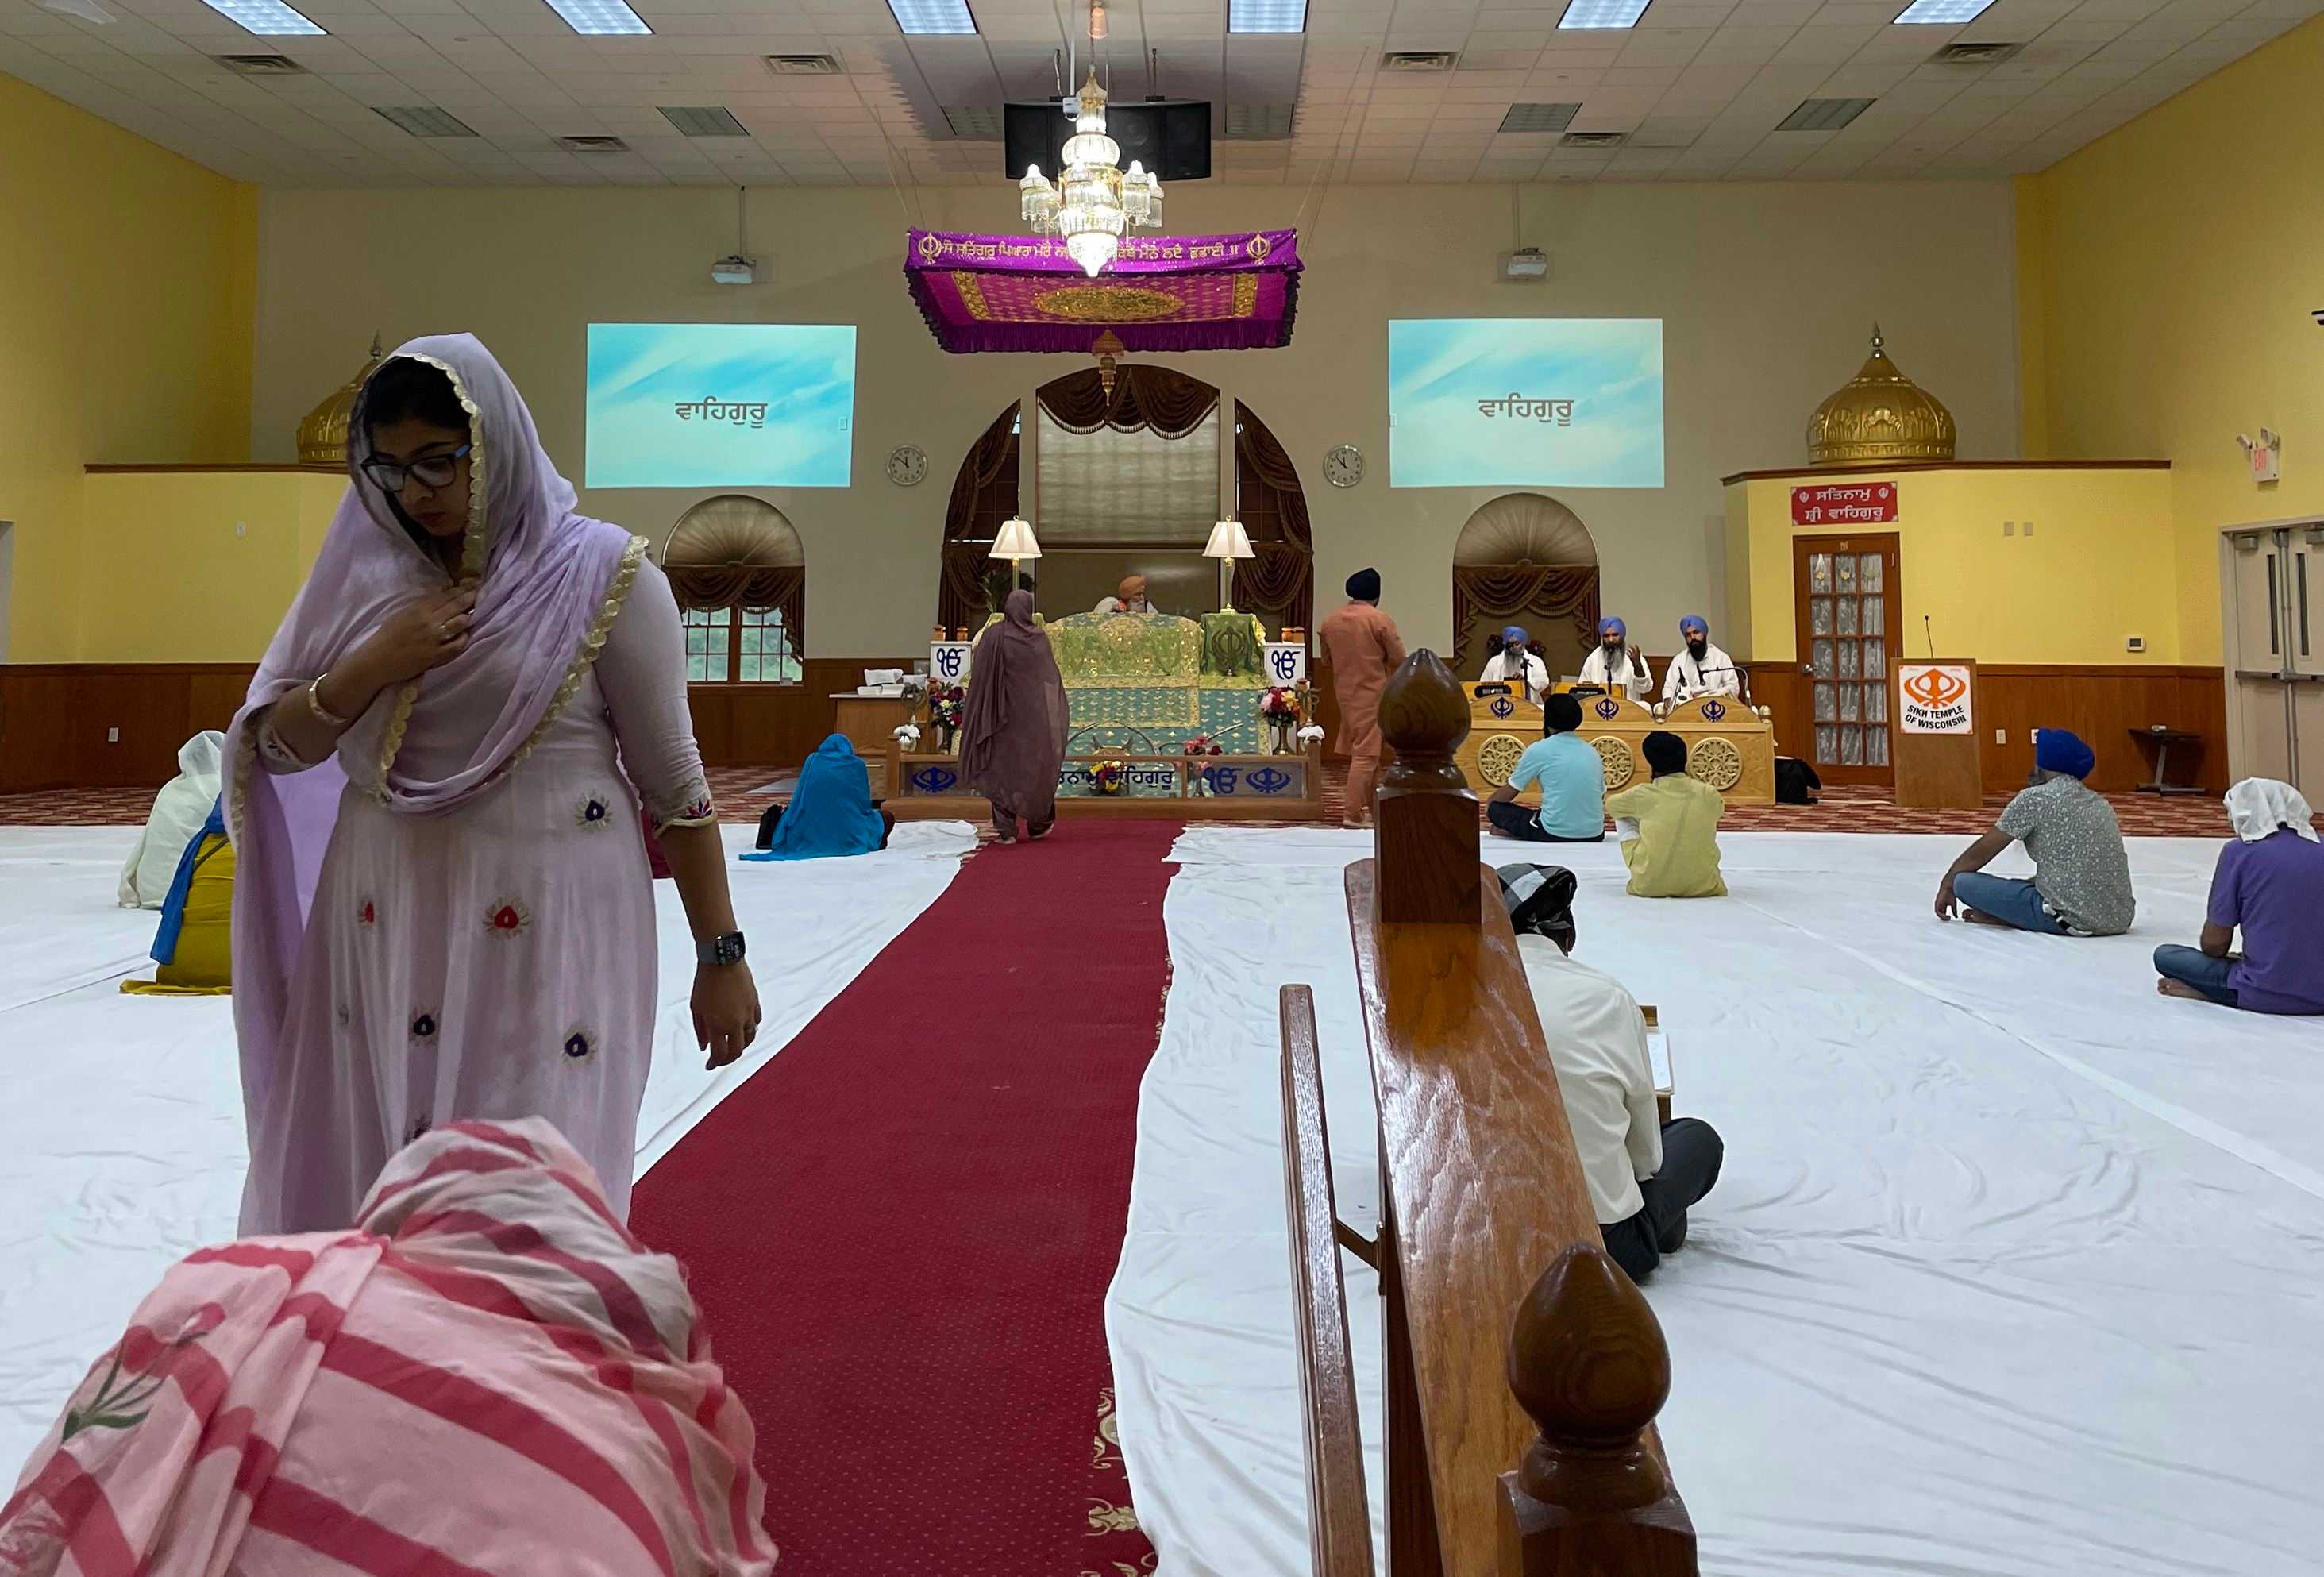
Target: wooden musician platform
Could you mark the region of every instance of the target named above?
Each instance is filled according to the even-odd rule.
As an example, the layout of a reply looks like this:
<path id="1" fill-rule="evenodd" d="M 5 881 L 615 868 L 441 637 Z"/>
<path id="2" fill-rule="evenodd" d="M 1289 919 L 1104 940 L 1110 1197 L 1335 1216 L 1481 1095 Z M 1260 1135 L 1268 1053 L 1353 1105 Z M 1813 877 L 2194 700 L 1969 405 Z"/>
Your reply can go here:
<path id="1" fill-rule="evenodd" d="M 1357 1238 L 1334 1215 L 1312 1000 L 1305 986 L 1285 986 L 1281 998 L 1286 1194 L 1307 1428 L 1312 1569 L 1317 1577 L 1370 1577 L 1375 1570 L 1338 1256 L 1341 1245 L 1378 1265 L 1384 1304 L 1387 1566 L 1389 1577 L 1694 1577 L 1695 1533 L 1668 1473 L 1653 1422 L 1670 1388 L 1669 1355 L 1651 1308 L 1604 1250 L 1531 993 L 1492 873 L 1477 862 L 1476 801 L 1453 764 L 1469 730 L 1469 696 L 1434 654 L 1421 650 L 1391 678 L 1381 702 L 1382 732 L 1397 756 L 1376 801 L 1375 857 L 1348 868 L 1346 895 L 1379 1108 L 1381 1222 L 1377 1243 Z"/>
<path id="2" fill-rule="evenodd" d="M 1646 734 L 1660 730 L 1678 734 L 1689 744 L 1689 773 L 1718 789 L 1730 805 L 1773 805 L 1775 798 L 1773 723 L 1757 710 L 1733 697 L 1702 696 L 1676 707 L 1658 721 L 1652 707 L 1628 698 L 1593 694 L 1579 696 L 1584 716 L 1581 735 L 1604 760 L 1607 791 L 1615 792 L 1649 777 L 1641 748 Z M 1454 758 L 1471 787 L 1482 793 L 1505 786 L 1522 750 L 1543 736 L 1543 707 L 1526 699 L 1519 687 L 1480 683 L 1465 686 L 1471 731 Z M 1530 787 L 1520 793 L 1520 802 L 1537 807 L 1539 788 Z"/>

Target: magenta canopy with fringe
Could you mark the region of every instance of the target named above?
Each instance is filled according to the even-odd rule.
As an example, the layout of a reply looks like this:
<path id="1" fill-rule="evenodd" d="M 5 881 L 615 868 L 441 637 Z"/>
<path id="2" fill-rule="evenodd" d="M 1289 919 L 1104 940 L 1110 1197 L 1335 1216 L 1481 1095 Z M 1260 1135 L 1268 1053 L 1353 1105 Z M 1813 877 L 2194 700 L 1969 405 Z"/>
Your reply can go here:
<path id="1" fill-rule="evenodd" d="M 909 230 L 905 271 L 912 294 L 941 347 L 949 352 L 1089 352 L 1098 336 L 1110 328 L 1130 353 L 1275 347 L 1289 343 L 1301 269 L 1294 229 L 1204 236 L 1145 235 L 1123 238 L 1116 261 L 1096 279 L 1088 278 L 1056 238 Z"/>

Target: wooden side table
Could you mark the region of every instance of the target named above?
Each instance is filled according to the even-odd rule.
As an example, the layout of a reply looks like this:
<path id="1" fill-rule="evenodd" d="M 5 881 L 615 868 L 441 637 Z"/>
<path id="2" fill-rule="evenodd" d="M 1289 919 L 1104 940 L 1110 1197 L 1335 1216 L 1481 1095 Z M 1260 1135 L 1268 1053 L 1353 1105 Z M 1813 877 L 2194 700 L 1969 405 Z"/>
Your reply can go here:
<path id="1" fill-rule="evenodd" d="M 2199 733 L 2156 725 L 2146 729 L 2133 728 L 2127 731 L 2135 744 L 2153 744 L 2153 777 L 2152 781 L 2136 785 L 2136 791 L 2153 793 L 2163 797 L 2202 795 L 2208 791 L 2194 784 L 2173 784 L 2169 781 L 2167 768 L 2170 752 L 2172 745 L 2190 746 L 2200 752 L 2204 737 Z"/>

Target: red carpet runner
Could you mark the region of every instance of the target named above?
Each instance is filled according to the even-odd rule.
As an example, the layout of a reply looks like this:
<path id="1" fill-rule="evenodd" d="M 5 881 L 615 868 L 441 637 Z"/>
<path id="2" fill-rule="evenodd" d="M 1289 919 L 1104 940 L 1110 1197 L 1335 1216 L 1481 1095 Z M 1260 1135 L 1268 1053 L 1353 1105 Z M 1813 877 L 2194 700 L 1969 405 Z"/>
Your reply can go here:
<path id="1" fill-rule="evenodd" d="M 696 1128 L 637 1186 L 632 1224 L 644 1241 L 685 1261 L 727 1377 L 751 1406 L 783 1577 L 1071 1577 L 1115 1570 L 1121 1534 L 1099 1535 L 1098 1407 L 1111 1384 L 1102 1302 L 1120 1250 L 1130 1190 L 1138 1082 L 1156 1044 L 1169 970 L 1161 910 L 1176 823 L 1077 821 L 1039 844 L 983 849 L 945 892 L 771 1062 Z M 752 937 L 760 971 L 782 968 L 782 936 Z"/>

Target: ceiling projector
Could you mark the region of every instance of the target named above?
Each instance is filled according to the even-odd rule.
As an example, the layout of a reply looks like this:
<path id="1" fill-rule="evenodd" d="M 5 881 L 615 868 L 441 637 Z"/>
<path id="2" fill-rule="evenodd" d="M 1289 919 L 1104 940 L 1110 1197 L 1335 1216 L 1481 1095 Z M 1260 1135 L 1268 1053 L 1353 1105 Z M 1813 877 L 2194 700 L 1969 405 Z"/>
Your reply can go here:
<path id="1" fill-rule="evenodd" d="M 1527 281 L 1545 279 L 1549 272 L 1549 257 L 1540 248 L 1528 246 L 1505 255 L 1502 261 L 1502 270 L 1505 279 L 1512 281 Z"/>
<path id="2" fill-rule="evenodd" d="M 755 261 L 739 254 L 717 259 L 711 266 L 711 277 L 715 282 L 724 285 L 750 285 L 755 281 Z"/>

